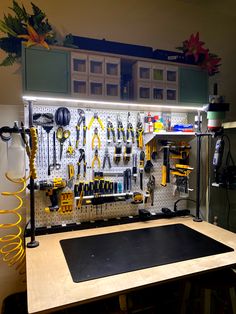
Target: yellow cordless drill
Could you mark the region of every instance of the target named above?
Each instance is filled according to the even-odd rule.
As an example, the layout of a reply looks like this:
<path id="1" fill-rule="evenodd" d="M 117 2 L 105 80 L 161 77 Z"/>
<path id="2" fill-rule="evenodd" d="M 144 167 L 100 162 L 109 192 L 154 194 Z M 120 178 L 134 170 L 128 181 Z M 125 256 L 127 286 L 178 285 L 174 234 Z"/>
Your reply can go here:
<path id="1" fill-rule="evenodd" d="M 61 178 L 55 178 L 51 180 L 42 180 L 35 183 L 35 189 L 38 190 L 46 190 L 46 195 L 49 196 L 49 197 L 51 201 L 51 206 L 46 207 L 45 210 L 47 212 L 54 212 L 59 210 L 58 197 L 58 193 L 59 189 L 61 189 L 65 188 L 67 184 L 66 180 L 65 180 Z"/>

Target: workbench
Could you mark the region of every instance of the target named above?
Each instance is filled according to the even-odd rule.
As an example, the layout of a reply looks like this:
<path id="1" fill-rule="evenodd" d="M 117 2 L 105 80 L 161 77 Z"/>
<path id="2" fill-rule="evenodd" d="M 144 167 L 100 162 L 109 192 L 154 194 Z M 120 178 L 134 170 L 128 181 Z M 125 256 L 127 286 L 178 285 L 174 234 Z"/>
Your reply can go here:
<path id="1" fill-rule="evenodd" d="M 37 238 L 40 244 L 37 248 L 27 248 L 26 253 L 28 307 L 28 313 L 38 313 L 56 310 L 70 306 L 82 304 L 116 295 L 120 295 L 138 288 L 164 283 L 170 280 L 184 278 L 191 275 L 226 267 L 236 264 L 236 234 L 206 222 L 195 222 L 189 217 L 185 218 L 177 218 L 146 221 L 113 226 L 46 235 Z M 182 224 L 207 236 L 233 249 L 232 251 L 225 253 L 202 257 L 133 271 L 81 282 L 77 283 L 73 280 L 60 244 L 61 240 L 106 234 L 148 228 L 171 225 L 172 224 Z"/>

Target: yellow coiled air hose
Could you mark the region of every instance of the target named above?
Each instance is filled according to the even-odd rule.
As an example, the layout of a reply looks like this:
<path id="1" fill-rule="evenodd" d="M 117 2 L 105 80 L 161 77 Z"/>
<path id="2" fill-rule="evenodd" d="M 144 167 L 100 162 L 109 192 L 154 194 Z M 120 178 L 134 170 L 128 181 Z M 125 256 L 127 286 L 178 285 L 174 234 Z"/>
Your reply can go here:
<path id="1" fill-rule="evenodd" d="M 26 188 L 28 178 L 12 179 L 6 173 L 6 178 L 10 181 L 16 184 L 21 184 L 22 188 L 15 192 L 2 192 L 1 195 L 10 197 L 11 196 L 16 198 L 18 202 L 18 206 L 13 209 L 0 209 L 0 214 L 11 214 L 15 216 L 15 222 L 9 223 L 4 223 L 0 224 L 0 229 L 6 229 L 15 228 L 17 232 L 5 235 L 0 238 L 0 244 L 2 244 L 0 248 L 0 253 L 2 256 L 3 261 L 7 263 L 11 267 L 15 265 L 16 269 L 21 274 L 25 274 L 25 251 L 23 239 L 23 231 L 21 225 L 22 217 L 19 211 L 23 204 L 23 200 L 20 194 L 24 192 Z M 37 138 L 37 132 L 35 128 L 31 128 L 30 131 L 32 143 L 31 151 L 29 150 L 29 146 L 27 146 L 27 154 L 29 158 L 30 170 L 30 175 L 35 179 L 37 176 L 35 166 L 35 161 L 37 150 L 38 145 Z"/>

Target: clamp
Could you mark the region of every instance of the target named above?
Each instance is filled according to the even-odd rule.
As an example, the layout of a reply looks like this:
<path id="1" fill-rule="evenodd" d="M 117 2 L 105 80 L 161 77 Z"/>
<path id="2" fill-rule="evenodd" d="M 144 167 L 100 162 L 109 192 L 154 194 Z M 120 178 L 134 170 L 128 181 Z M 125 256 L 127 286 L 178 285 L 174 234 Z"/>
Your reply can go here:
<path id="1" fill-rule="evenodd" d="M 99 118 L 98 113 L 94 113 L 94 114 L 90 121 L 88 127 L 88 129 L 89 131 L 95 119 L 97 120 L 100 125 L 100 126 L 102 129 L 103 130 L 104 130 L 104 126 L 101 119 Z"/>
<path id="2" fill-rule="evenodd" d="M 111 141 L 111 133 L 112 135 L 114 144 L 116 141 L 115 134 L 115 130 L 112 122 L 110 118 L 110 116 L 108 116 L 107 121 L 107 142 L 110 143 Z"/>
<path id="3" fill-rule="evenodd" d="M 94 150 L 94 142 L 96 138 L 98 142 L 98 149 L 102 148 L 101 147 L 101 142 L 100 138 L 98 134 L 98 128 L 96 127 L 95 126 L 94 133 L 92 140 L 92 150 Z"/>
<path id="4" fill-rule="evenodd" d="M 122 134 L 124 143 L 126 140 L 125 133 L 122 121 L 121 120 L 119 113 L 117 116 L 117 134 L 118 142 L 121 142 L 121 132 Z"/>
<path id="5" fill-rule="evenodd" d="M 127 141 L 131 141 L 129 139 L 131 134 L 132 142 L 133 144 L 135 140 L 134 137 L 134 129 L 132 124 L 129 120 L 130 116 L 130 112 L 128 112 L 127 123 L 127 128 L 126 135 Z"/>
<path id="6" fill-rule="evenodd" d="M 83 160 L 83 175 L 85 178 L 86 174 L 86 167 L 85 154 L 85 150 L 83 149 L 79 149 L 79 153 L 80 153 L 79 159 L 77 164 L 78 166 L 77 179 L 79 179 L 80 175 L 80 169 L 81 163 Z"/>
<path id="7" fill-rule="evenodd" d="M 103 160 L 103 170 L 105 168 L 106 160 L 108 160 L 108 165 L 110 169 L 111 167 L 111 163 L 109 154 L 108 149 L 106 146 L 104 157 Z"/>
<path id="8" fill-rule="evenodd" d="M 137 118 L 136 133 L 137 147 L 141 149 L 143 148 L 143 134 L 144 130 L 142 121 L 141 120 L 140 113 L 138 113 Z"/>
<path id="9" fill-rule="evenodd" d="M 93 157 L 92 164 L 92 168 L 94 168 L 95 161 L 97 161 L 98 165 L 98 169 L 99 168 L 101 167 L 101 163 L 100 159 L 98 155 L 98 149 L 96 146 L 95 150 L 94 159 Z"/>
<path id="10" fill-rule="evenodd" d="M 82 122 L 83 124 L 83 146 L 87 145 L 86 144 L 86 132 L 87 128 L 85 122 L 86 124 L 85 118 L 85 114 L 84 110 L 80 109 L 78 109 L 79 117 L 78 122 L 77 120 L 76 131 L 76 147 L 77 149 L 79 145 L 80 133 L 80 129 Z"/>

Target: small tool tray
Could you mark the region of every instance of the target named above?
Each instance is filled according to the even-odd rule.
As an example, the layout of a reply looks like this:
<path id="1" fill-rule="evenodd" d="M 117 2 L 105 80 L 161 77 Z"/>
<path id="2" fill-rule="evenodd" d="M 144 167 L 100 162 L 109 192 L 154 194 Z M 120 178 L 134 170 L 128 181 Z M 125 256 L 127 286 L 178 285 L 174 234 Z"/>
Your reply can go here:
<path id="1" fill-rule="evenodd" d="M 76 283 L 89 280 L 147 268 L 182 261 L 234 251 L 233 249 L 190 228 L 182 224 L 174 224 L 172 225 L 164 226 L 127 231 L 62 240 L 60 242 L 65 257 L 73 280 Z"/>

